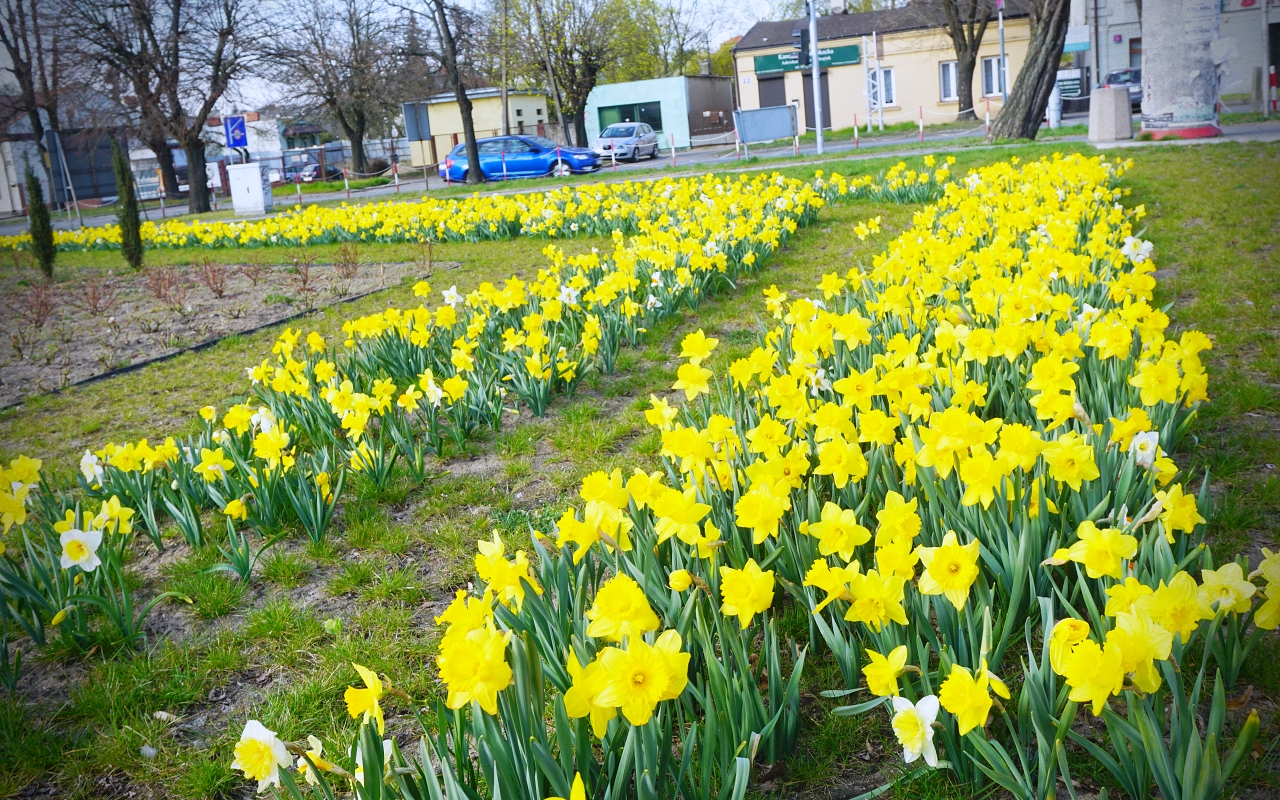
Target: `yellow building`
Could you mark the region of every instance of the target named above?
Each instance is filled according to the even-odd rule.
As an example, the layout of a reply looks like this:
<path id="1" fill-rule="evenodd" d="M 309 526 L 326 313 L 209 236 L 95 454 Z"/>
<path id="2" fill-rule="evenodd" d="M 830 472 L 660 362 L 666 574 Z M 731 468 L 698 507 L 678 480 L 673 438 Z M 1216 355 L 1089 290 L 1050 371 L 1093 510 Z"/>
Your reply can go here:
<path id="1" fill-rule="evenodd" d="M 875 98 L 877 74 L 883 75 L 884 93 L 883 116 L 886 124 L 923 119 L 926 125 L 954 121 L 959 111 L 955 50 L 938 7 L 915 2 L 904 8 L 823 16 L 818 19 L 819 58 L 825 129 L 865 126 Z M 811 69 L 800 69 L 792 32 L 808 28 L 808 20 L 758 22 L 734 48 L 738 103 L 743 110 L 791 104 L 797 105 L 799 124 L 812 132 L 814 117 Z M 983 119 L 989 102 L 992 118 L 999 111 L 1001 98 L 998 26 L 994 16 L 984 35 L 974 72 L 973 97 L 979 119 Z M 1030 35 L 1027 13 L 1021 4 L 1007 3 L 1005 21 L 1005 50 L 1010 88 L 1026 57 Z"/>
<path id="2" fill-rule="evenodd" d="M 426 106 L 431 138 L 410 142 L 411 164 L 416 167 L 434 164 L 464 138 L 462 116 L 455 95 L 451 92 L 434 96 L 420 102 Z M 548 121 L 548 106 L 544 93 L 525 90 L 509 90 L 507 99 L 511 134 L 543 134 Z M 467 91 L 472 104 L 472 117 L 476 138 L 482 138 L 502 135 L 502 104 L 500 90 L 496 88 L 484 88 Z"/>

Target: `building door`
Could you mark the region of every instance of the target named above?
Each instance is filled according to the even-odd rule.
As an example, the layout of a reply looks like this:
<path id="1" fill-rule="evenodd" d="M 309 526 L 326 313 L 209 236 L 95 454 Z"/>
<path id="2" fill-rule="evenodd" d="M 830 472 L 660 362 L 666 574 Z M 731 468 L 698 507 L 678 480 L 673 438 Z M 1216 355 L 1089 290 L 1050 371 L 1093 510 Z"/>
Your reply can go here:
<path id="1" fill-rule="evenodd" d="M 805 125 L 807 130 L 814 128 L 813 123 L 816 119 L 812 82 L 812 72 L 804 74 Z M 825 70 L 820 72 L 820 89 L 822 94 L 823 116 L 823 129 L 831 129 L 831 107 L 828 74 Z"/>
<path id="2" fill-rule="evenodd" d="M 785 86 L 785 79 L 783 74 L 771 77 L 758 78 L 759 96 L 759 108 L 765 108 L 787 105 Z"/>

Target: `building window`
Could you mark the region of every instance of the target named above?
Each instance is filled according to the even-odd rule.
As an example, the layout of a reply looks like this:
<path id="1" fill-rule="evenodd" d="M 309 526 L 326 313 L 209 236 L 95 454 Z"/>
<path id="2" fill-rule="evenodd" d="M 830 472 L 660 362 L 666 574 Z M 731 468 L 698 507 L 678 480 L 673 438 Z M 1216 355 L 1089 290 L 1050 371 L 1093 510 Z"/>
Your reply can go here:
<path id="1" fill-rule="evenodd" d="M 1132 69 L 1140 69 L 1142 65 L 1142 39 L 1139 37 L 1132 37 L 1129 42 L 1129 67 Z"/>
<path id="2" fill-rule="evenodd" d="M 940 101 L 958 101 L 958 70 L 956 61 L 949 61 L 940 63 Z"/>
<path id="3" fill-rule="evenodd" d="M 543 109 L 541 108 L 537 108 L 536 110 L 535 108 L 535 114 L 540 117 L 543 113 Z"/>
<path id="4" fill-rule="evenodd" d="M 523 113 L 522 109 L 517 108 L 516 111 L 516 116 L 518 117 L 522 117 Z"/>
<path id="5" fill-rule="evenodd" d="M 883 77 L 883 97 L 885 106 L 892 106 L 896 105 L 896 96 L 894 74 L 893 68 L 883 68 L 879 71 Z"/>
<path id="6" fill-rule="evenodd" d="M 982 59 L 983 94 L 988 97 L 1003 95 L 1005 87 L 1003 71 L 999 67 L 1000 57 L 990 57 Z"/>
<path id="7" fill-rule="evenodd" d="M 662 132 L 662 118 L 660 102 L 647 102 L 612 106 L 603 106 L 598 108 L 598 114 L 601 131 L 614 123 L 633 122 L 639 122 L 647 124 L 657 132 Z"/>
<path id="8" fill-rule="evenodd" d="M 872 108 L 888 107 L 896 105 L 896 97 L 894 73 L 892 68 L 882 68 L 877 71 L 870 69 L 867 79 L 867 91 L 870 104 Z M 877 74 L 883 76 L 883 93 L 877 87 Z M 883 102 L 881 100 L 881 94 L 883 94 Z"/>

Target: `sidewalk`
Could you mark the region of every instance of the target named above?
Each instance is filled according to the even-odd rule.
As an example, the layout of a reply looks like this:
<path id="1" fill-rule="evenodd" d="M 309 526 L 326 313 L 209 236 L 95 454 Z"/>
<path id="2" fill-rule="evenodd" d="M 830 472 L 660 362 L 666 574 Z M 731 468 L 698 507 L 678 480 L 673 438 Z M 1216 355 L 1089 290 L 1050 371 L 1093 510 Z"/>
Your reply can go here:
<path id="1" fill-rule="evenodd" d="M 617 180 L 652 179 L 696 174 L 709 165 L 723 171 L 743 171 L 760 169 L 766 166 L 793 166 L 814 160 L 817 155 L 815 143 L 805 143 L 797 150 L 791 145 L 749 148 L 750 157 L 769 160 L 769 164 L 739 164 L 734 148 L 717 147 L 677 154 L 677 167 L 670 166 L 670 156 L 643 162 L 616 164 Z M 1224 136 L 1210 139 L 1147 141 L 1132 140 L 1094 146 L 1101 150 L 1140 147 L 1280 141 L 1280 117 L 1268 121 L 1224 126 Z M 917 133 L 902 136 L 870 138 L 826 143 L 821 159 L 835 156 L 860 160 L 897 155 L 918 155 L 923 150 Z M 973 129 L 932 133 L 925 129 L 924 145 L 937 145 L 930 152 L 944 153 L 963 149 L 1010 147 L 1005 144 L 959 145 L 961 141 L 985 137 L 985 125 L 979 124 Z M 370 199 L 393 200 L 397 197 L 395 185 L 351 191 L 351 203 L 365 202 Z M 496 188 L 475 189 L 482 195 L 504 195 L 542 191 L 548 187 L 502 188 L 499 184 L 485 184 Z M 16 235 L 28 229 L 25 216 L 0 221 L 0 235 Z M 304 204 L 348 199 L 345 190 L 304 195 Z M 422 180 L 403 181 L 398 194 L 407 200 L 423 196 Z M 115 224 L 113 213 L 83 217 L 84 228 Z M 73 230 L 77 228 L 77 220 L 54 216 L 54 230 Z M 276 197 L 278 213 L 293 210 L 296 196 Z M 1052 138 L 1053 143 L 1087 143 L 1086 134 Z M 1087 122 L 1087 114 L 1064 116 L 1063 126 Z M 186 204 L 166 206 L 166 217 L 186 214 Z M 596 175 L 615 171 L 612 163 L 606 163 Z M 438 178 L 432 177 L 428 191 L 441 188 Z M 161 220 L 155 209 L 148 209 L 149 218 L 157 223 Z M 264 217 L 233 218 L 218 221 L 234 222 Z M 632 177 L 626 173 L 644 171 L 645 175 Z"/>

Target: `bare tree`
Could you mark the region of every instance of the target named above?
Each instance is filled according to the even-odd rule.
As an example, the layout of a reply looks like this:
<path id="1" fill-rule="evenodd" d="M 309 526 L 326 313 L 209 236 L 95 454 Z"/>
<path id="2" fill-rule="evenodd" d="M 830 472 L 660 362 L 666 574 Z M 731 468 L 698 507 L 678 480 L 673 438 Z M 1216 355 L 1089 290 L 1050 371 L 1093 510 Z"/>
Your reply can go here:
<path id="1" fill-rule="evenodd" d="M 153 127 L 181 145 L 186 155 L 190 190 L 188 204 L 190 212 L 199 213 L 211 210 L 205 175 L 205 141 L 202 134 L 208 116 L 233 82 L 251 67 L 257 4 L 252 0 L 118 0 L 109 4 L 98 0 L 66 0 L 73 8 L 82 43 L 105 65 L 127 79 L 133 86 L 144 131 Z"/>
<path id="2" fill-rule="evenodd" d="M 289 24 L 282 26 L 277 45 L 269 51 L 273 68 L 270 76 L 289 89 L 292 100 L 306 110 L 318 110 L 338 126 L 352 146 L 352 167 L 357 172 L 366 172 L 368 164 L 365 151 L 365 137 L 371 127 L 381 127 L 394 109 L 389 85 L 396 72 L 396 41 L 386 6 L 377 0 L 318 0 L 307 9 L 305 17 L 299 18 L 296 4 L 286 3 L 280 11 Z"/>
<path id="3" fill-rule="evenodd" d="M 468 167 L 466 181 L 475 185 L 483 181 L 473 119 L 472 104 L 468 95 L 459 60 L 459 47 L 450 18 L 461 11 L 447 5 L 444 0 L 429 0 L 435 15 L 435 21 L 440 44 L 440 61 L 448 83 L 454 91 L 462 119 L 466 154 Z"/>
<path id="4" fill-rule="evenodd" d="M 543 80 L 549 81 L 568 123 L 573 127 L 573 141 L 581 144 L 587 140 L 584 115 L 587 97 L 607 68 L 613 63 L 618 41 L 619 22 L 629 11 L 625 0 L 549 0 L 546 10 L 541 8 L 541 0 L 532 0 L 536 15 L 522 14 L 527 22 L 531 15 L 543 20 L 538 30 L 526 29 L 524 37 L 528 49 L 526 59 L 535 75 L 541 71 Z"/>
<path id="5" fill-rule="evenodd" d="M 956 70 L 958 105 L 960 111 L 957 120 L 976 120 L 973 98 L 973 82 L 978 53 L 994 9 L 993 0 L 941 0 L 946 19 L 945 30 L 952 40 L 957 59 Z"/>
<path id="6" fill-rule="evenodd" d="M 45 140 L 45 126 L 41 111 L 45 113 L 51 127 L 56 130 L 59 125 L 58 100 L 63 42 L 57 20 L 56 0 L 5 0 L 0 16 L 0 43 L 7 53 L 9 63 L 3 70 L 11 74 L 17 86 L 18 110 L 27 116 L 42 166 L 52 186 L 52 180 Z"/>
<path id="7" fill-rule="evenodd" d="M 1070 16 L 1070 0 L 1028 0 L 1031 36 L 1026 59 L 1008 95 L 1007 101 L 992 124 L 987 140 L 1003 139 L 1035 139 L 1046 110 L 1049 98 L 1057 79 L 1057 72 L 1062 56 Z"/>

